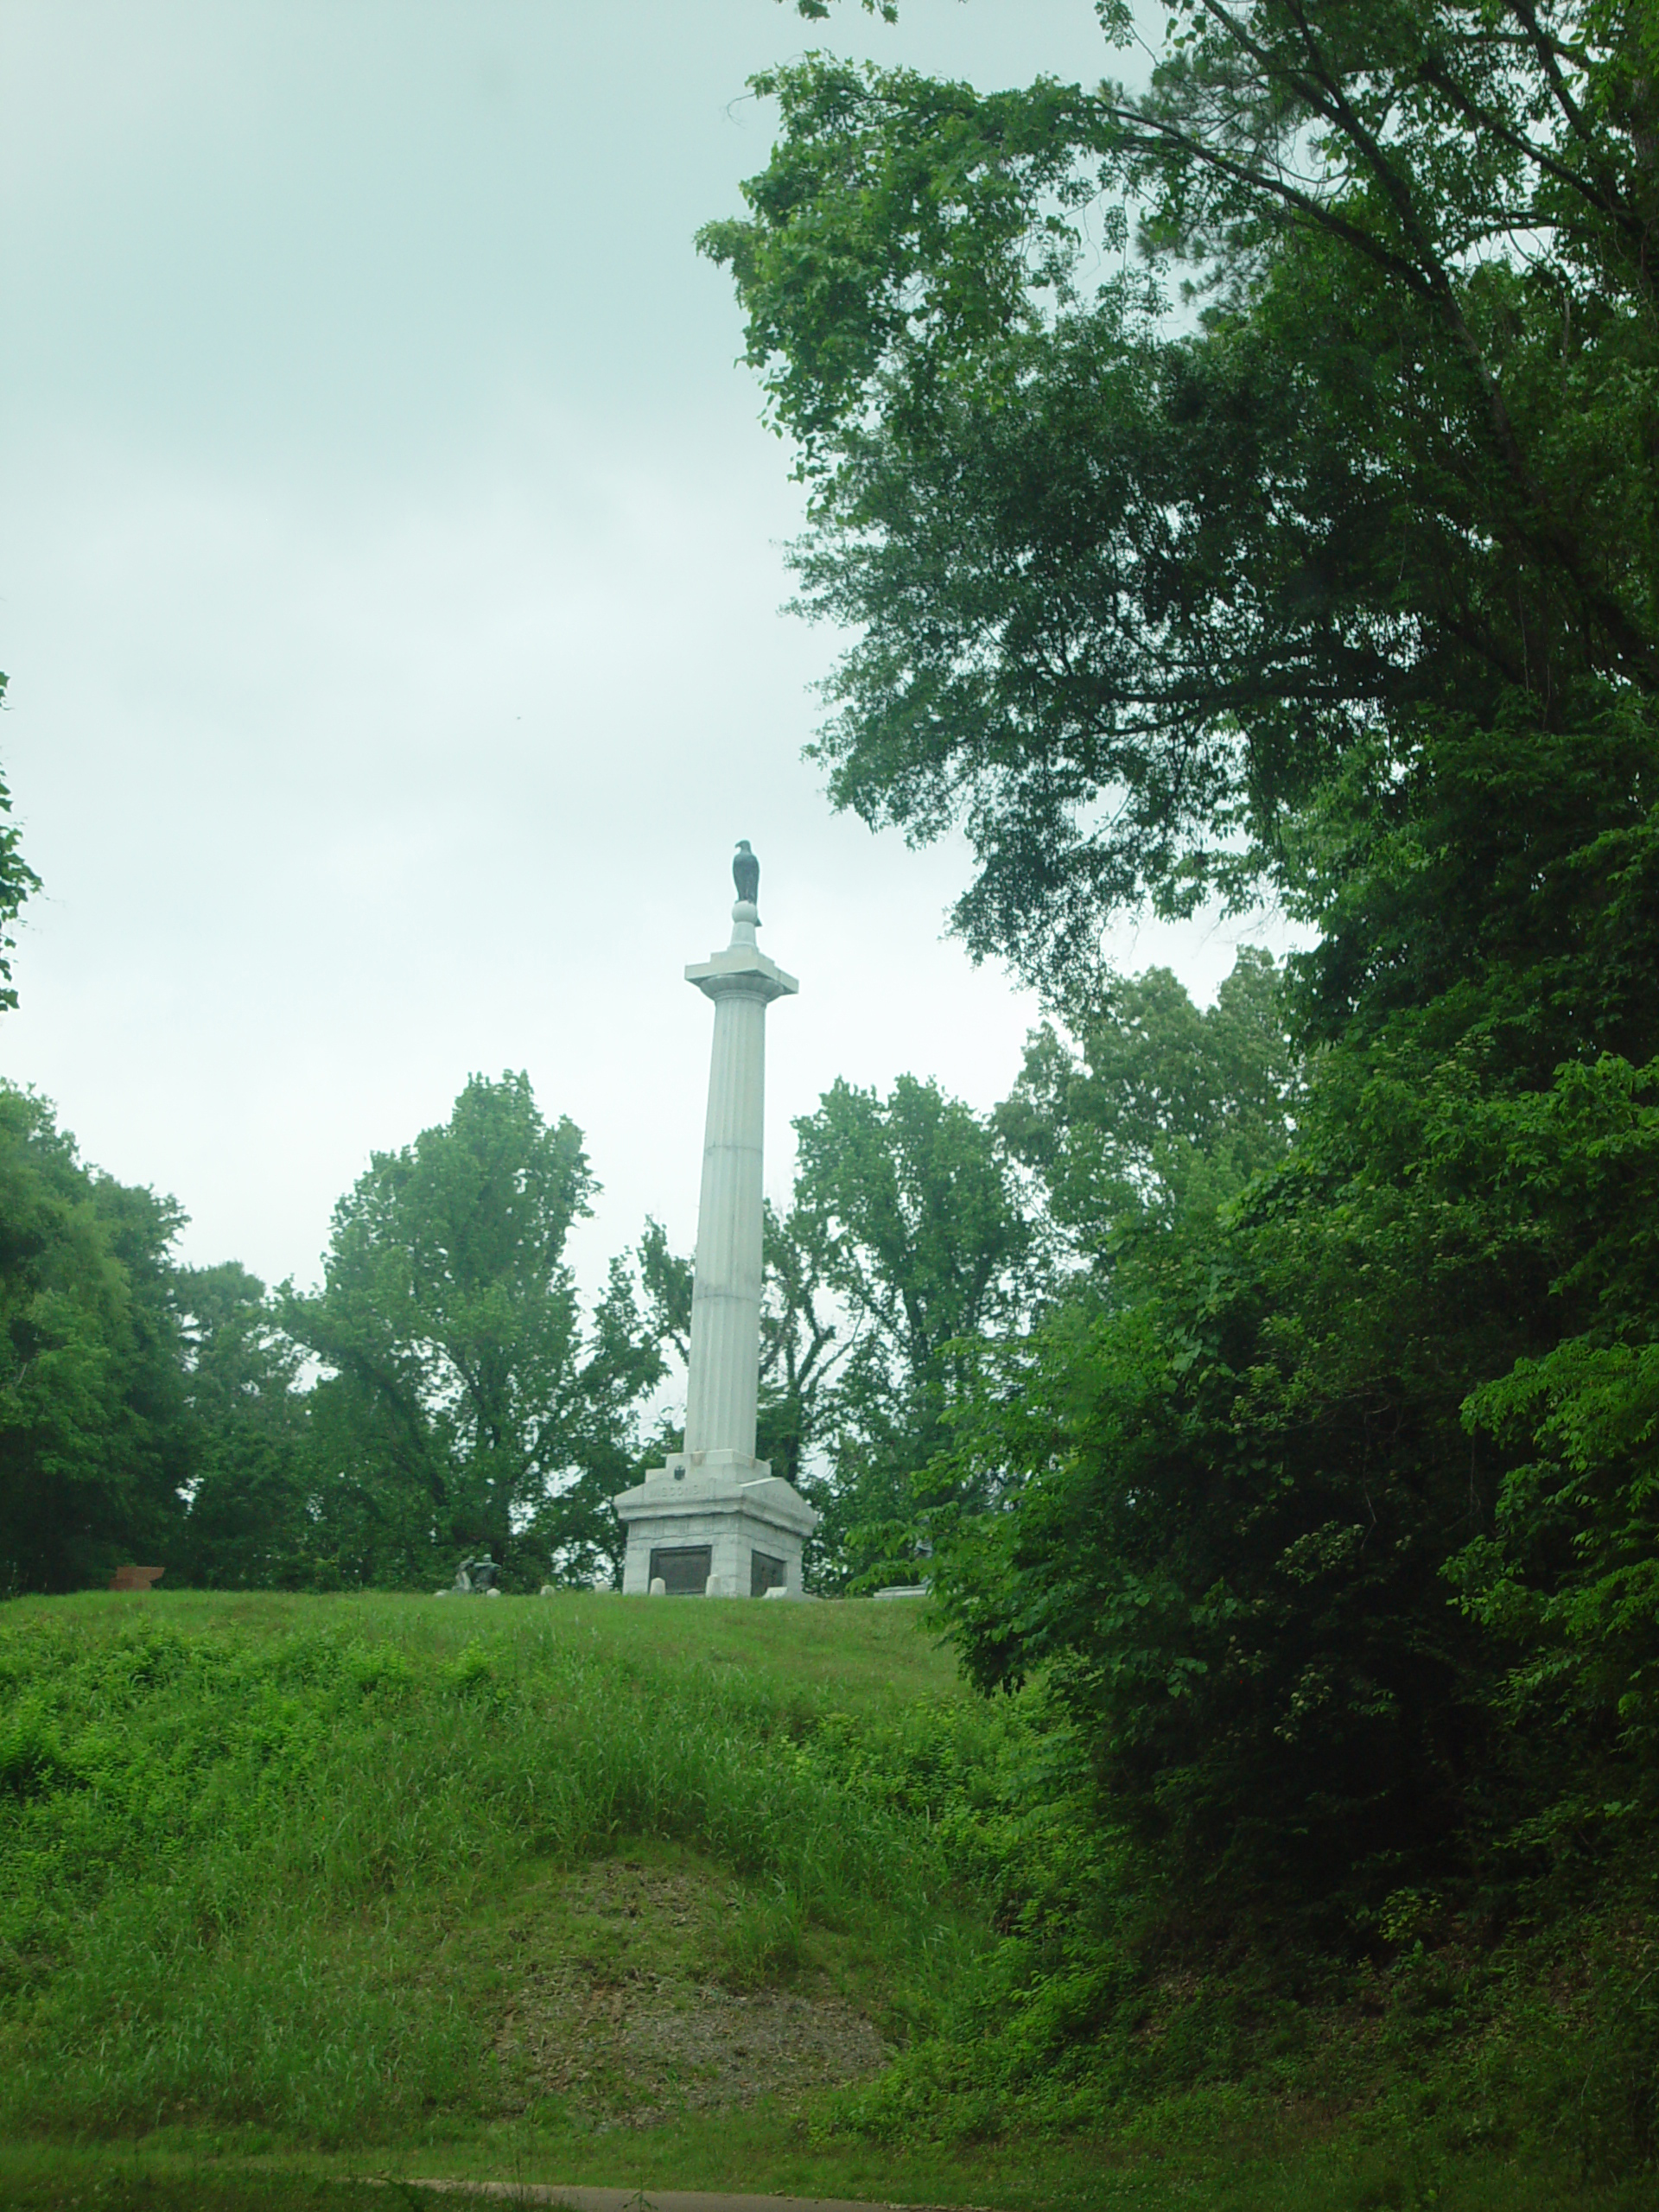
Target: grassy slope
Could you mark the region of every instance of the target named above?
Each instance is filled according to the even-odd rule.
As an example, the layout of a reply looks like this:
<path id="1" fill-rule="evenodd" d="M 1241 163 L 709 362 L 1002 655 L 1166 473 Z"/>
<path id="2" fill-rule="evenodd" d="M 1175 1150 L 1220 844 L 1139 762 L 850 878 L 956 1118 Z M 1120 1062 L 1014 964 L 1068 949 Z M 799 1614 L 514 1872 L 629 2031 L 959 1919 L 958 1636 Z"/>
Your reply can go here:
<path id="1" fill-rule="evenodd" d="M 315 2177 L 447 2173 L 1027 2206 L 1115 2204 L 1314 2208 L 1427 2202 L 1475 2208 L 1642 2201 L 1640 2192 L 1580 2192 L 1478 2151 L 1460 2152 L 1408 2093 L 1342 2118 L 1197 2097 L 1110 2139 L 873 2140 L 839 2124 L 835 2094 L 752 2057 L 761 2093 L 749 2107 L 665 2111 L 658 2064 L 652 2126 L 617 2125 L 641 2105 L 640 2046 L 609 2024 L 649 1986 L 659 2037 L 677 2023 L 691 2051 L 721 1990 L 760 2033 L 808 2003 L 816 2020 L 869 2018 L 893 2047 L 925 2035 L 994 1933 L 938 1827 L 858 1784 L 859 1748 L 918 1713 L 962 1770 L 994 1760 L 1013 1719 L 963 1699 L 951 1667 L 912 1605 L 640 1605 L 607 1597 L 502 1601 L 166 1595 L 14 1602 L 0 1618 L 0 2202 L 244 2202 L 251 2159 L 284 2202 L 302 2202 Z M 644 1932 L 617 1899 L 630 1882 L 656 1904 Z"/>

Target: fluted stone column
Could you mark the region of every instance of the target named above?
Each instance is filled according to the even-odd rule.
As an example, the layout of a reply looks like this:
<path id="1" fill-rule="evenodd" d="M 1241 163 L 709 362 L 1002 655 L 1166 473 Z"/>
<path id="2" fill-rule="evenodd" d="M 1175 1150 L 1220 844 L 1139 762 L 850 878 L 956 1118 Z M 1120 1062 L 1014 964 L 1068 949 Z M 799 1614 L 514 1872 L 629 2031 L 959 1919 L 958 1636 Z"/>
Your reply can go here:
<path id="1" fill-rule="evenodd" d="M 767 1005 L 798 990 L 798 983 L 758 949 L 756 908 L 742 899 L 732 909 L 733 931 L 728 947 L 686 969 L 686 977 L 715 1003 L 715 1021 L 706 1118 L 694 1286 L 684 1450 L 613 1502 L 628 1528 L 624 1593 L 645 1595 L 658 1575 L 671 1586 L 703 1583 L 709 1594 L 749 1596 L 770 1584 L 782 1594 L 799 1596 L 802 1545 L 818 1518 L 791 1485 L 755 1457 L 762 1268 L 765 1023 Z"/>
<path id="2" fill-rule="evenodd" d="M 763 1234 L 763 1143 L 766 1009 L 774 999 L 796 993 L 799 986 L 757 948 L 755 909 L 741 900 L 733 907 L 734 935 L 726 951 L 686 969 L 686 976 L 715 1003 L 715 1012 L 705 1130 L 693 1298 L 685 1446 L 689 1458 L 718 1450 L 753 1460 L 755 1450 Z"/>

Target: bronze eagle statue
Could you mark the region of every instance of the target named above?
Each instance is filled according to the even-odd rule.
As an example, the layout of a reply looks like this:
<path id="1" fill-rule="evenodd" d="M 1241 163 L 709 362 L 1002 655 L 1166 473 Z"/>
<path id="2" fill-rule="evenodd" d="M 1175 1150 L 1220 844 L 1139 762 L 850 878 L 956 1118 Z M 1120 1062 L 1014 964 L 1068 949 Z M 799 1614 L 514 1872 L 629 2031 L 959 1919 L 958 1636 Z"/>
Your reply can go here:
<path id="1" fill-rule="evenodd" d="M 733 862 L 733 875 L 739 899 L 753 905 L 758 904 L 758 889 L 760 876 L 760 864 L 747 839 L 739 840 Z"/>

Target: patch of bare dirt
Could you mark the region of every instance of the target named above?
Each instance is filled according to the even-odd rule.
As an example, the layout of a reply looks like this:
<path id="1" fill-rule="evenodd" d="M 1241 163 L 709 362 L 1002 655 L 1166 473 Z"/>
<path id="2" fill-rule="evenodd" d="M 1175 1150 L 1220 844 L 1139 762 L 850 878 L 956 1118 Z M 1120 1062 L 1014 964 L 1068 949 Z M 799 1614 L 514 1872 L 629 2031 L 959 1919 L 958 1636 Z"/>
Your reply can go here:
<path id="1" fill-rule="evenodd" d="M 563 1883 L 556 1916 L 538 1917 L 512 1931 L 517 1942 L 496 2048 L 524 2100 L 554 2093 L 596 2126 L 645 2127 L 687 2111 L 741 2107 L 761 2099 L 850 2083 L 877 2072 L 889 2056 L 871 2023 L 844 2000 L 829 1992 L 802 1989 L 728 1990 L 698 1972 L 699 1936 L 734 1901 L 729 1887 L 709 1875 L 608 1860 L 577 1870 Z"/>

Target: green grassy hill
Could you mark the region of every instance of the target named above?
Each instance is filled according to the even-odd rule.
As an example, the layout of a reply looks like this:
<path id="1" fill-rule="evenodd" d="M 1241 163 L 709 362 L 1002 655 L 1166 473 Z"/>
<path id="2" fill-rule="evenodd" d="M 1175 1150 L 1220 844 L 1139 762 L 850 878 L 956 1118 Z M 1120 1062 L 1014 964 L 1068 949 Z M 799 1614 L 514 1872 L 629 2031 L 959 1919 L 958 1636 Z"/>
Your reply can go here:
<path id="1" fill-rule="evenodd" d="M 966 1698 L 921 1609 L 911 1605 L 648 1605 L 602 1595 L 537 1601 L 159 1594 L 12 1602 L 0 1621 L 0 2190 L 16 2204 L 303 2202 L 364 2175 L 460 2176 L 1022 2205 L 1545 2205 L 1566 2201 L 1548 2164 L 1446 2133 L 1404 2061 L 1363 2069 L 1309 2061 L 1310 2095 L 1289 2094 L 1286 2069 L 1109 2110 L 1083 2096 L 1027 2107 L 991 2068 L 953 2098 L 949 2080 L 1000 2037 L 998 1865 L 1043 1842 L 1046 1742 L 1022 1705 Z"/>

